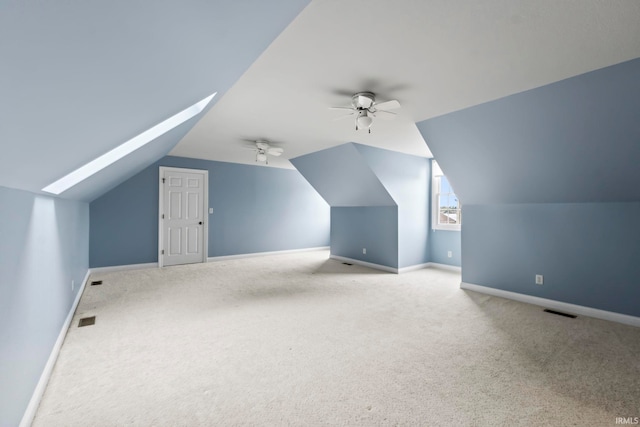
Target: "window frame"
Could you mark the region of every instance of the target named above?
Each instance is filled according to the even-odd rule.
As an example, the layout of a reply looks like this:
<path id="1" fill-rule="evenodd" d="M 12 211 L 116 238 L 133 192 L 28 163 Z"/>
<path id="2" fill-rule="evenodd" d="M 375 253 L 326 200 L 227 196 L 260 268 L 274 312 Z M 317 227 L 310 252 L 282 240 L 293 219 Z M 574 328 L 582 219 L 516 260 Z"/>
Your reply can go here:
<path id="1" fill-rule="evenodd" d="M 456 196 L 455 192 L 445 193 L 441 193 L 441 187 L 442 177 L 446 177 L 434 159 L 432 162 L 432 191 L 431 204 L 432 208 L 431 225 L 432 230 L 461 231 L 462 217 L 462 205 L 459 198 Z M 441 208 L 440 205 L 440 196 L 444 194 L 452 195 L 457 198 L 458 202 L 457 213 L 458 211 L 458 222 L 455 224 L 443 224 L 439 222 Z M 451 186 L 450 181 L 449 184 Z"/>

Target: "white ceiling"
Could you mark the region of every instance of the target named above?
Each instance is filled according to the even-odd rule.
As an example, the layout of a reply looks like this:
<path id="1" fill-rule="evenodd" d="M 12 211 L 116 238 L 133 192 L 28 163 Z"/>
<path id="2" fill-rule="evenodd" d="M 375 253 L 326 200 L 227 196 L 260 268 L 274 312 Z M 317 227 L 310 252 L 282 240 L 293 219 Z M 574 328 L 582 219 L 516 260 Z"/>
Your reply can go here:
<path id="1" fill-rule="evenodd" d="M 242 163 L 255 164 L 254 153 L 242 148 L 245 139 L 267 139 L 285 148 L 284 156 L 270 159 L 270 166 L 293 168 L 288 159 L 347 142 L 355 142 L 426 157 L 432 156 L 414 123 L 627 60 L 640 57 L 640 2 L 633 0 L 602 1 L 598 0 L 487 0 L 483 1 L 413 0 L 313 0 L 171 152 L 172 155 Z M 374 121 L 371 134 L 355 130 L 353 120 L 333 120 L 342 114 L 327 107 L 349 105 L 350 93 L 364 90 L 376 92 L 379 100 L 398 99 L 403 107 L 395 121 Z"/>

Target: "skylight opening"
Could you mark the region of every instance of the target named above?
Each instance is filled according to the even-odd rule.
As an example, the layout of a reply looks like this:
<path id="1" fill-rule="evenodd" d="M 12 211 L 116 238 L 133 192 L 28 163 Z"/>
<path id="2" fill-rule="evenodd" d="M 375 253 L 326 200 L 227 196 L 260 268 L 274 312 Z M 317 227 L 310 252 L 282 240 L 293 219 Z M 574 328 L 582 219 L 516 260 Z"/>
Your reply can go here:
<path id="1" fill-rule="evenodd" d="M 58 195 L 136 150 L 183 123 L 200 113 L 209 103 L 217 93 L 216 92 L 149 129 L 136 136 L 70 173 L 42 189 L 42 191 L 53 194 Z"/>

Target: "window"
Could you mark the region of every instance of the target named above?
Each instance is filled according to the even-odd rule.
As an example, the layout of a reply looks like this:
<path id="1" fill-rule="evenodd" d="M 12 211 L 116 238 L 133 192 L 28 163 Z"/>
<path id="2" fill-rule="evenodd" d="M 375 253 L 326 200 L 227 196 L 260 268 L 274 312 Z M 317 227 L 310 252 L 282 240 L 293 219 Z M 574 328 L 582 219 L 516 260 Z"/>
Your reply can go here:
<path id="1" fill-rule="evenodd" d="M 432 229 L 437 230 L 461 230 L 461 204 L 452 187 L 435 160 L 432 160 Z"/>
<path id="2" fill-rule="evenodd" d="M 109 151 L 94 159 L 88 163 L 73 171 L 42 189 L 42 191 L 58 195 L 86 179 L 152 141 L 198 114 L 208 105 L 211 100 L 217 93 L 216 92 L 206 98 L 174 115 Z"/>

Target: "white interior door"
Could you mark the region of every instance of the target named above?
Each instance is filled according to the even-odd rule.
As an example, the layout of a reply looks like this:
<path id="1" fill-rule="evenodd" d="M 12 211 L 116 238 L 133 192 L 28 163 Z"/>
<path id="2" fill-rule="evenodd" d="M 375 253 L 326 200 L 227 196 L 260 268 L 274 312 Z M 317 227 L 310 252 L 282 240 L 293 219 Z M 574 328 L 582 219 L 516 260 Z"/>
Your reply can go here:
<path id="1" fill-rule="evenodd" d="M 207 226 L 206 222 L 207 202 L 207 191 L 208 171 L 160 167 L 161 184 L 160 227 L 161 243 L 159 252 L 160 266 L 206 262 L 206 252 Z"/>

